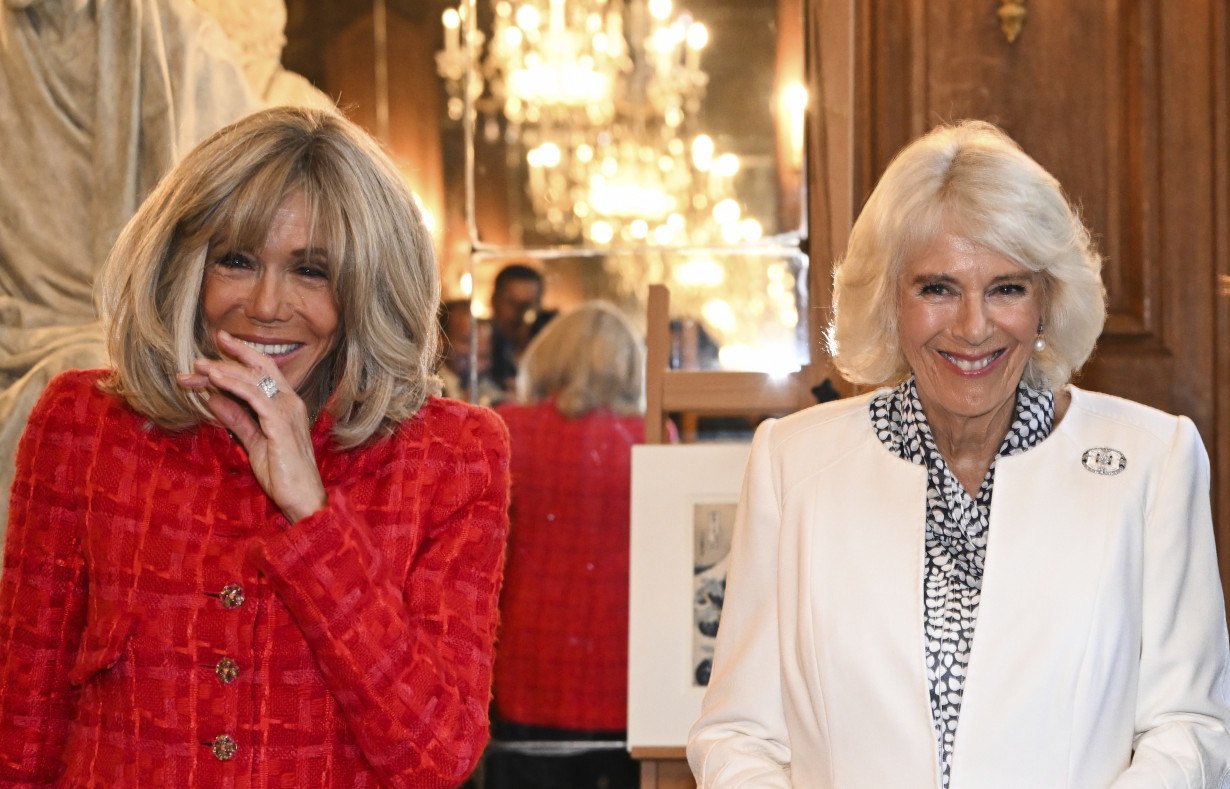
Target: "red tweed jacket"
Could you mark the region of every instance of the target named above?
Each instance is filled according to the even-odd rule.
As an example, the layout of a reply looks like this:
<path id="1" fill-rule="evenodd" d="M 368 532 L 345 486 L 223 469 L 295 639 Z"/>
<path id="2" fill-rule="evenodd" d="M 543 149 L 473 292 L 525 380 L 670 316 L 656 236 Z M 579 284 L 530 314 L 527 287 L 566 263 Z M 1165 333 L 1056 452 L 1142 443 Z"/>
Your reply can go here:
<path id="1" fill-rule="evenodd" d="M 241 447 L 224 430 L 209 425 L 175 435 L 162 431 L 95 386 L 103 371 L 65 373 L 51 382 L 31 417 L 20 446 L 0 596 L 0 787 L 454 787 L 470 772 L 485 744 L 493 645 L 507 525 L 508 439 L 502 423 L 490 411 L 434 398 L 392 435 L 355 451 L 338 451 L 329 444 L 330 418 L 322 414 L 312 434 L 329 501 L 326 509 L 290 526 L 256 483 Z"/>
<path id="2" fill-rule="evenodd" d="M 516 723 L 585 731 L 616 731 L 626 729 L 631 448 L 644 440 L 644 418 L 596 411 L 572 420 L 562 416 L 550 400 L 531 405 L 502 404 L 496 409 L 508 425 L 512 441 L 512 522 L 495 673 L 495 703 L 499 718 Z"/>

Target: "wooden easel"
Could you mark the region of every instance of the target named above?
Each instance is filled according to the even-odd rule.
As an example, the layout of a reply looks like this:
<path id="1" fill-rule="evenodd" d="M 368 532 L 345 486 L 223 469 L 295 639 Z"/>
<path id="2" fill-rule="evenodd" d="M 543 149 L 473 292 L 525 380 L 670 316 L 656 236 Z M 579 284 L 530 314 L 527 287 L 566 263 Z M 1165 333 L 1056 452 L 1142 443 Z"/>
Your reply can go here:
<path id="1" fill-rule="evenodd" d="M 817 403 L 811 388 L 816 368 L 810 364 L 782 378 L 753 372 L 683 370 L 670 369 L 671 335 L 669 312 L 669 291 L 665 285 L 649 285 L 648 302 L 645 443 L 664 443 L 666 435 L 666 420 L 669 413 L 704 415 L 777 415 L 789 413 Z M 641 789 L 696 789 L 683 747 L 632 748 L 631 756 L 641 762 Z"/>
<path id="2" fill-rule="evenodd" d="M 712 371 L 670 369 L 671 334 L 669 312 L 669 291 L 664 284 L 650 284 L 648 294 L 647 317 L 646 424 L 645 443 L 664 443 L 666 414 L 674 412 L 702 415 L 764 415 L 787 414 L 816 403 L 811 387 L 816 365 L 808 364 L 800 370 L 781 377 L 758 372 Z"/>

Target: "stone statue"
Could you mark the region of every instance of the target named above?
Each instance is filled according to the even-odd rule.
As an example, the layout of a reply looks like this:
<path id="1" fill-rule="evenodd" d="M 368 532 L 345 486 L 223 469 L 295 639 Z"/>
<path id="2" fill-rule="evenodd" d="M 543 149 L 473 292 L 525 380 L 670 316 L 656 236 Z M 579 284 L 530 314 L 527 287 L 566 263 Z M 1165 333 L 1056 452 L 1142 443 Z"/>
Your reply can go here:
<path id="1" fill-rule="evenodd" d="M 284 68 L 281 59 L 286 40 L 287 9 L 284 0 L 192 0 L 195 4 L 218 21 L 236 49 L 238 60 L 253 90 L 268 105 L 293 105 L 334 108 L 334 102 L 302 76 Z"/>

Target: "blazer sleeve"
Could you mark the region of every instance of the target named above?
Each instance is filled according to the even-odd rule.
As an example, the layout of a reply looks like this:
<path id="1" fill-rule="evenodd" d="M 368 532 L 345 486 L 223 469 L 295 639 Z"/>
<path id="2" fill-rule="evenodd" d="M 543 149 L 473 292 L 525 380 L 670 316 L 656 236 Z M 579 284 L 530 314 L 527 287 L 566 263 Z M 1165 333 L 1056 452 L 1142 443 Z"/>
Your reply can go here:
<path id="1" fill-rule="evenodd" d="M 473 408 L 463 425 L 443 483 L 422 493 L 432 499 L 424 508 L 432 513 L 403 587 L 399 586 L 372 539 L 372 526 L 357 515 L 346 490 L 330 489 L 328 507 L 265 542 L 262 554 L 254 557 L 298 623 L 366 759 L 389 787 L 451 787 L 460 784 L 476 764 L 488 737 L 488 709 L 498 602 L 508 524 L 507 510 L 509 489 L 507 432 L 493 412 Z M 390 504 L 384 518 L 408 518 L 411 502 Z"/>
<path id="2" fill-rule="evenodd" d="M 1130 767 L 1113 784 L 1114 789 L 1144 789 L 1148 787 L 1223 789 L 1230 786 L 1230 643 L 1227 636 L 1226 615 L 1216 560 L 1209 495 L 1209 461 L 1193 423 L 1181 417 L 1160 477 L 1157 493 L 1145 512 L 1143 559 L 1143 610 L 1141 654 L 1133 757 Z"/>
<path id="3" fill-rule="evenodd" d="M 756 430 L 737 510 L 725 598 L 716 642 L 713 672 L 704 698 L 701 715 L 690 730 L 687 757 L 700 789 L 727 787 L 787 788 L 791 786 L 789 768 L 791 753 L 783 705 L 781 683 L 777 570 L 781 524 L 780 488 L 774 478 L 771 449 L 774 420 L 767 420 Z"/>
<path id="4" fill-rule="evenodd" d="M 66 420 L 68 402 L 75 394 L 52 382 L 31 414 L 19 446 L 0 590 L 0 788 L 54 786 L 64 767 L 59 759 L 73 719 L 77 692 L 68 679 L 80 646 L 86 614 L 87 574 L 77 531 L 73 454 L 81 444 Z M 67 406 L 57 412 L 56 403 Z"/>

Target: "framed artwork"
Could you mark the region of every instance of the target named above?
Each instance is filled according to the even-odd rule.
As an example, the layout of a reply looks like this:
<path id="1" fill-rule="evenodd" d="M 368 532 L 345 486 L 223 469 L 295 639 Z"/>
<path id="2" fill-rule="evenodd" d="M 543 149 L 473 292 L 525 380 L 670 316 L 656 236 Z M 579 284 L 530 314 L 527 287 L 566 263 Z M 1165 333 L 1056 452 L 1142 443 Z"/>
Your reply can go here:
<path id="1" fill-rule="evenodd" d="M 698 717 L 711 666 L 714 640 L 719 626 L 736 506 L 751 445 L 744 443 L 706 443 L 673 445 L 641 445 L 633 448 L 632 464 L 629 641 L 628 744 L 631 749 L 683 748 L 693 721 Z"/>

